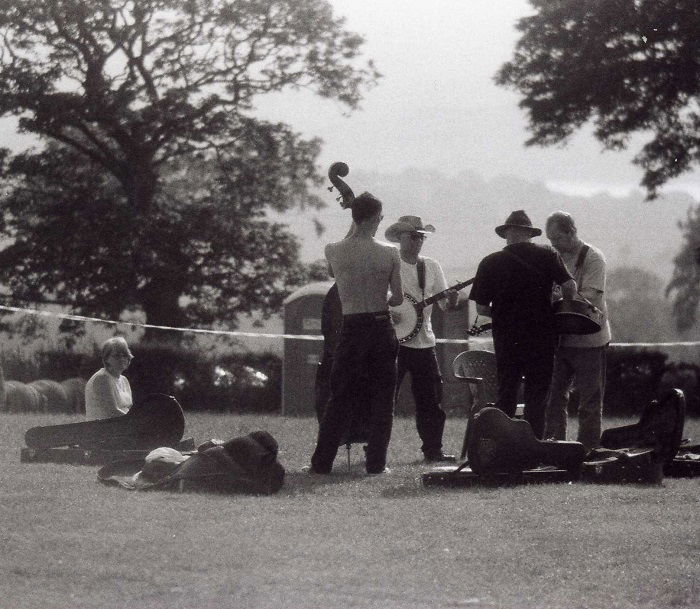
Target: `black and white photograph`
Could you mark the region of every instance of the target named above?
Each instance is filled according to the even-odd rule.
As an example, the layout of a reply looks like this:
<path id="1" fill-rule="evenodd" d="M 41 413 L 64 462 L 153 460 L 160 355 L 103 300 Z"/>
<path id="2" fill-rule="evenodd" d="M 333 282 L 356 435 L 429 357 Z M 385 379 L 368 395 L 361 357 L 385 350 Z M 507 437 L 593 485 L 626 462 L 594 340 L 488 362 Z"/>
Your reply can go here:
<path id="1" fill-rule="evenodd" d="M 700 608 L 700 146 L 700 4 L 693 0 L 0 0 L 0 521 L 0 608 L 15 609 L 692 609 Z"/>

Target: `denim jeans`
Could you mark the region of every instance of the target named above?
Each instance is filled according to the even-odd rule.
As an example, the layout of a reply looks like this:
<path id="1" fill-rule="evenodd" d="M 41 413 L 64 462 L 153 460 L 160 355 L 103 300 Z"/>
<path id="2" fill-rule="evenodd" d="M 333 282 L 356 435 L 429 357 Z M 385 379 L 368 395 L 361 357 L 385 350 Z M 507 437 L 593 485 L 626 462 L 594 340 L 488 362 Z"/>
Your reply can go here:
<path id="1" fill-rule="evenodd" d="M 551 385 L 546 414 L 546 437 L 558 440 L 566 440 L 568 399 L 571 386 L 575 386 L 579 394 L 578 420 L 579 426 L 577 439 L 588 450 L 599 446 L 601 433 L 603 400 L 606 374 L 606 346 L 585 348 L 559 347 L 556 351 Z"/>

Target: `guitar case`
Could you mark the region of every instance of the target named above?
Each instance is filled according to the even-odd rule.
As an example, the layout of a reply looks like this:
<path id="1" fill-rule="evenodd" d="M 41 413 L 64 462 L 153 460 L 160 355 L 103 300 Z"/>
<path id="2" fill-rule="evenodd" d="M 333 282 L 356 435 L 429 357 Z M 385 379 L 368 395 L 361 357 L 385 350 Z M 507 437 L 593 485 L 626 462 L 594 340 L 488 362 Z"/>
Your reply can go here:
<path id="1" fill-rule="evenodd" d="M 634 448 L 612 449 L 598 448 L 591 450 L 581 468 L 580 478 L 581 482 L 618 484 L 625 483 L 650 484 L 660 484 L 663 479 L 663 463 L 659 460 L 658 455 L 653 448 Z"/>
<path id="2" fill-rule="evenodd" d="M 609 449 L 640 448 L 650 448 L 654 450 L 656 460 L 668 465 L 674 460 L 681 444 L 686 411 L 685 397 L 681 389 L 673 388 L 664 392 L 658 400 L 652 400 L 644 409 L 638 423 L 606 430 L 601 434 L 601 447 Z"/>
<path id="3" fill-rule="evenodd" d="M 529 423 L 523 420 L 511 419 L 499 409 L 492 407 L 485 407 L 475 414 L 469 428 L 467 443 L 468 460 L 456 468 L 452 466 L 437 467 L 421 476 L 424 486 L 460 487 L 475 486 L 497 486 L 542 483 L 569 482 L 578 478 L 580 468 L 585 456 L 584 446 L 578 442 L 544 441 L 537 439 Z"/>
<path id="4" fill-rule="evenodd" d="M 474 416 L 467 447 L 469 468 L 465 467 L 467 462 L 457 468 L 439 468 L 422 476 L 424 485 L 455 486 L 466 486 L 474 484 L 504 484 L 551 481 L 578 480 L 595 483 L 628 483 L 659 484 L 665 475 L 700 475 L 700 450 L 700 446 L 691 446 L 679 452 L 685 417 L 685 399 L 682 390 L 672 388 L 645 408 L 638 423 L 605 430 L 601 438 L 602 447 L 587 453 L 579 442 L 542 441 L 537 439 L 526 421 L 511 419 L 497 408 L 485 407 Z"/>
<path id="5" fill-rule="evenodd" d="M 582 444 L 578 442 L 541 440 L 536 437 L 528 421 L 512 419 L 499 409 L 494 407 L 484 407 L 474 417 L 467 447 L 468 461 L 473 472 L 480 475 L 488 475 L 506 473 L 517 473 L 543 466 L 551 466 L 576 474 L 584 460 L 586 452 Z"/>
<path id="6" fill-rule="evenodd" d="M 592 482 L 621 482 L 660 483 L 667 472 L 673 472 L 676 466 L 677 456 L 682 440 L 686 407 L 684 393 L 679 389 L 673 388 L 664 392 L 658 400 L 652 400 L 644 409 L 638 423 L 605 430 L 601 436 L 601 448 L 592 451 L 582 469 L 582 480 Z"/>
<path id="7" fill-rule="evenodd" d="M 32 427 L 25 432 L 25 444 L 31 449 L 43 449 L 67 446 L 73 446 L 87 450 L 150 450 L 160 447 L 177 447 L 183 436 L 185 425 L 184 415 L 181 407 L 174 397 L 163 394 L 150 394 L 141 401 L 134 404 L 127 414 L 109 419 L 79 422 L 59 425 Z"/>
<path id="8" fill-rule="evenodd" d="M 693 444 L 688 441 L 684 441 L 672 462 L 664 466 L 664 475 L 671 477 L 678 477 L 687 478 L 700 476 L 700 444 Z"/>

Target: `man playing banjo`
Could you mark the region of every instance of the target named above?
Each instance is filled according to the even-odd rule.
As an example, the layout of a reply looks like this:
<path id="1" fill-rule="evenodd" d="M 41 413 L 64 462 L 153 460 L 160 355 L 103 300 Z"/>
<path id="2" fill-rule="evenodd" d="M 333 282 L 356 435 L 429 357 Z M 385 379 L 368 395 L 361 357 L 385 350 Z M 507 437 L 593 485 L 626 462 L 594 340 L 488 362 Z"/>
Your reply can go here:
<path id="1" fill-rule="evenodd" d="M 382 203 L 367 192 L 354 198 L 351 207 L 355 230 L 344 239 L 327 245 L 325 251 L 331 274 L 335 277 L 342 306 L 343 319 L 341 333 L 334 356 L 331 373 L 331 396 L 321 420 L 315 452 L 312 457 L 310 472 L 318 474 L 329 474 L 343 434 L 350 424 L 358 384 L 366 383 L 370 413 L 370 424 L 366 454 L 366 469 L 368 474 L 385 473 L 386 455 L 392 429 L 398 343 L 387 307 L 399 305 L 403 300 L 399 255 L 395 248 L 377 242 L 374 237 L 382 216 Z M 387 293 L 390 288 L 392 296 L 387 300 Z"/>
<path id="2" fill-rule="evenodd" d="M 406 373 L 410 371 L 412 391 L 415 403 L 416 427 L 422 442 L 422 451 L 427 462 L 455 461 L 455 456 L 442 453 L 442 437 L 446 416 L 440 405 L 442 400 L 442 381 L 435 349 L 436 342 L 430 320 L 432 305 L 423 308 L 423 322 L 412 337 L 413 332 L 399 345 L 396 395 Z M 416 303 L 440 292 L 445 292 L 446 298 L 438 301 L 441 308 L 456 307 L 459 293 L 453 289 L 448 290 L 444 274 L 440 264 L 431 258 L 419 256 L 424 241 L 428 234 L 436 231 L 432 225 L 423 225 L 421 218 L 417 216 L 402 216 L 384 232 L 389 242 L 399 243 L 401 262 L 401 277 L 405 296 L 409 295 Z M 414 322 L 415 314 L 408 320 L 398 309 L 391 312 L 398 330 L 398 324 Z M 413 314 L 411 300 L 405 297 L 403 307 Z"/>
<path id="3" fill-rule="evenodd" d="M 565 264 L 577 283 L 579 294 L 600 310 L 605 316 L 600 330 L 592 334 L 582 335 L 561 334 L 555 356 L 554 367 L 546 413 L 546 437 L 561 440 L 566 440 L 567 418 L 567 404 L 572 382 L 579 395 L 578 418 L 578 440 L 588 450 L 598 447 L 600 442 L 602 409 L 606 370 L 606 350 L 611 338 L 610 328 L 604 296 L 606 280 L 606 259 L 598 248 L 586 244 L 579 238 L 573 218 L 567 212 L 557 211 L 548 216 L 545 227 L 546 235 L 552 245 L 560 254 Z"/>

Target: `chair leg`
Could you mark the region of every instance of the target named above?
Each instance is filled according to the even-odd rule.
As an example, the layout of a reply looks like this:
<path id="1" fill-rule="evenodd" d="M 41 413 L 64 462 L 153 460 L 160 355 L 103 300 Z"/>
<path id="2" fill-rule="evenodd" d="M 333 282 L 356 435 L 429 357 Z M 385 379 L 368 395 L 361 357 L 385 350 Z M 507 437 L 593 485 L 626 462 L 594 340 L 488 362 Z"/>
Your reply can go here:
<path id="1" fill-rule="evenodd" d="M 476 409 L 475 403 L 470 410 L 467 419 L 463 440 L 460 456 L 460 461 L 465 461 L 466 456 L 470 430 L 473 418 L 474 413 Z"/>
<path id="2" fill-rule="evenodd" d="M 485 391 L 483 381 L 482 379 L 478 379 L 476 383 L 476 392 L 472 391 L 472 401 L 469 409 L 460 457 L 461 461 L 465 462 L 470 432 L 470 430 L 475 413 L 481 409 L 485 403 Z"/>
<path id="3" fill-rule="evenodd" d="M 464 436 L 463 442 L 460 455 L 460 461 L 464 461 L 466 456 L 467 450 L 468 437 L 470 425 L 469 426 L 469 421 L 468 419 L 465 431 Z"/>
<path id="4" fill-rule="evenodd" d="M 470 436 L 470 432 L 475 414 L 483 408 L 477 400 L 473 404 L 469 412 L 467 420 L 463 441 L 460 457 L 461 462 L 466 460 L 467 454 L 468 445 Z"/>

